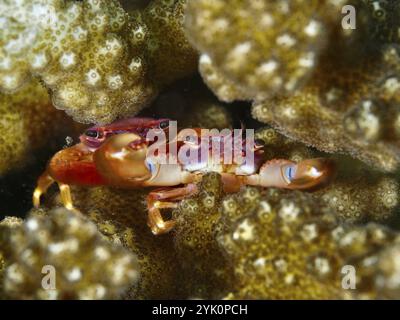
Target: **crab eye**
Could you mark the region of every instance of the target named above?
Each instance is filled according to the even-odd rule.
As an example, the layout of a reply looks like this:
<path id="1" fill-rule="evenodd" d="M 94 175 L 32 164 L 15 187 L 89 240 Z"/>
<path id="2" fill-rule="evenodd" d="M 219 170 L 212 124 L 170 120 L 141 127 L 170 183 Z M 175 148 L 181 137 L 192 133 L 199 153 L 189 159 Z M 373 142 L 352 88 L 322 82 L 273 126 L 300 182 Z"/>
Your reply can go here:
<path id="1" fill-rule="evenodd" d="M 165 128 L 169 127 L 169 122 L 167 119 L 166 121 L 162 121 L 159 125 L 159 126 L 161 129 L 165 129 Z"/>
<path id="2" fill-rule="evenodd" d="M 98 132 L 95 130 L 87 130 L 85 133 L 85 135 L 89 137 L 96 138 L 98 137 Z"/>
<path id="3" fill-rule="evenodd" d="M 95 130 L 90 130 L 90 129 L 85 132 L 85 135 L 92 138 L 96 138 L 99 139 L 103 137 L 103 132 Z"/>

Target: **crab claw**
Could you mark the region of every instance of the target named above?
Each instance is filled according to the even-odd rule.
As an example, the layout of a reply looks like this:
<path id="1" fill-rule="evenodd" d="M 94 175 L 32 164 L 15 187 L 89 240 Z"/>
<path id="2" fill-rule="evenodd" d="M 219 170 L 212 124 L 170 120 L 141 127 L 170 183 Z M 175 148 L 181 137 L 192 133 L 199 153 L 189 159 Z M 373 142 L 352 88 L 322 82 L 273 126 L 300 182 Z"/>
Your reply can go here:
<path id="1" fill-rule="evenodd" d="M 311 190 L 325 186 L 327 184 L 334 178 L 336 170 L 335 162 L 331 159 L 323 158 L 316 158 L 314 159 L 309 159 L 298 162 L 300 163 L 290 164 L 284 165 L 281 167 L 282 175 L 287 182 L 288 183 L 287 188 L 292 189 L 306 189 Z"/>
<path id="2" fill-rule="evenodd" d="M 132 133 L 125 133 L 113 136 L 105 141 L 95 152 L 93 158 L 98 171 L 108 184 L 121 187 L 129 187 L 140 186 L 151 177 L 151 173 L 146 165 L 147 145 L 141 143 L 142 139 L 140 136 Z"/>

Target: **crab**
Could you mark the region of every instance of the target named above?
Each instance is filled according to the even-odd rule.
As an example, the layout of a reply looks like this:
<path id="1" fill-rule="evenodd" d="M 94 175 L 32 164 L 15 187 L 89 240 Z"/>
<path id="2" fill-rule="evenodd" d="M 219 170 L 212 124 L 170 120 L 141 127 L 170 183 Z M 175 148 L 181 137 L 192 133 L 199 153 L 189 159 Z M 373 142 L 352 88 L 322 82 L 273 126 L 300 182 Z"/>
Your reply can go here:
<path id="1" fill-rule="evenodd" d="M 297 163 L 286 159 L 275 159 L 263 162 L 264 146 L 262 141 L 250 139 L 238 142 L 233 130 L 224 133 L 210 134 L 209 130 L 195 129 L 183 129 L 174 138 L 162 139 L 170 127 L 167 120 L 144 119 L 133 118 L 124 121 L 133 125 L 122 128 L 115 123 L 107 126 L 88 129 L 77 144 L 56 153 L 50 161 L 45 172 L 40 176 L 32 199 L 37 208 L 40 204 L 40 198 L 54 181 L 58 183 L 62 202 L 68 209 L 74 209 L 70 192 L 70 185 L 98 186 L 104 185 L 122 188 L 152 188 L 147 197 L 148 225 L 155 236 L 172 230 L 175 224 L 174 219 L 164 220 L 161 210 L 177 208 L 180 200 L 198 193 L 198 184 L 206 172 L 216 172 L 220 174 L 224 189 L 228 193 L 236 192 L 245 185 L 282 188 L 294 190 L 312 190 L 322 187 L 331 181 L 335 172 L 334 160 L 326 158 L 307 159 Z M 240 160 L 235 162 L 225 160 L 234 158 L 233 154 L 226 154 L 226 150 L 240 156 Z M 150 132 L 157 137 L 156 141 L 148 138 Z M 223 147 L 231 142 L 234 148 L 228 149 Z M 253 155 L 250 159 L 243 156 L 249 152 Z M 217 157 L 212 146 L 218 146 Z M 190 157 L 184 156 L 190 153 Z M 198 152 L 202 150 L 206 153 Z"/>
<path id="2" fill-rule="evenodd" d="M 169 119 L 157 119 L 141 117 L 135 117 L 116 121 L 110 124 L 101 126 L 97 125 L 89 128 L 79 137 L 80 143 L 57 152 L 50 160 L 45 171 L 39 178 L 33 194 L 33 203 L 35 207 L 39 207 L 41 195 L 46 192 L 51 185 L 55 182 L 58 184 L 62 201 L 65 207 L 69 209 L 74 209 L 72 203 L 70 193 L 70 185 L 96 186 L 105 184 L 105 181 L 97 171 L 93 159 L 93 152 L 102 145 L 104 141 L 114 135 L 124 133 L 136 133 L 140 138 L 135 141 L 139 144 L 144 143 L 149 130 L 159 130 L 168 133 Z"/>

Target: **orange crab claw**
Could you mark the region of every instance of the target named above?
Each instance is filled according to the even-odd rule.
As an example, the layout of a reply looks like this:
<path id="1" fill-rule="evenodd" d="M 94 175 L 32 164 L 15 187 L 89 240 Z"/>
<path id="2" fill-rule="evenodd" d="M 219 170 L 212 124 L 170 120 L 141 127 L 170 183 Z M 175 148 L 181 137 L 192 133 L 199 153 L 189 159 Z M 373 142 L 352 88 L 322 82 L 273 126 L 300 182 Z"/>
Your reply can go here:
<path id="1" fill-rule="evenodd" d="M 110 138 L 98 149 L 94 153 L 94 162 L 98 171 L 107 182 L 107 184 L 120 187 L 129 187 L 142 186 L 143 182 L 151 178 L 152 174 L 148 167 L 146 165 L 147 145 L 134 142 L 144 140 L 138 135 L 130 133 L 116 135 Z"/>
<path id="2" fill-rule="evenodd" d="M 292 189 L 301 189 L 314 190 L 322 187 L 326 185 L 333 180 L 335 176 L 336 170 L 335 162 L 331 159 L 325 158 L 317 158 L 313 159 L 309 159 L 301 161 L 295 165 L 281 166 L 282 174 L 287 180 L 288 184 L 287 188 Z"/>

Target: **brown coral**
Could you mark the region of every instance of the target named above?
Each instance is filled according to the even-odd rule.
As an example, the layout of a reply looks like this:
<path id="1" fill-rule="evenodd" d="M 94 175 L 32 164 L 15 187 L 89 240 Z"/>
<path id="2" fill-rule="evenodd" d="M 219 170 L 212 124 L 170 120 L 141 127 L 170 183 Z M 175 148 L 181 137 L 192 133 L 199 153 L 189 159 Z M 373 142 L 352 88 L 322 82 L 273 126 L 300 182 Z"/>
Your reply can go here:
<path id="1" fill-rule="evenodd" d="M 398 1 L 374 0 L 362 0 L 367 7 L 370 21 L 369 28 L 369 32 L 373 40 L 377 42 L 384 43 L 399 43 L 400 39 L 400 35 L 398 31 L 400 26 L 399 22 L 400 20 L 400 7 Z"/>
<path id="2" fill-rule="evenodd" d="M 54 109 L 48 97 L 47 91 L 36 81 L 32 81 L 19 92 L 11 95 L 0 94 L 0 111 L 1 115 L 0 130 L 0 176 L 13 169 L 19 168 L 23 165 L 26 165 L 38 154 L 36 153 L 46 146 L 51 151 L 51 146 L 55 147 L 59 138 L 65 138 L 65 134 L 71 134 L 77 131 L 79 127 L 74 124 L 61 112 Z"/>
<path id="3" fill-rule="evenodd" d="M 5 293 L 3 287 L 3 280 L 4 272 L 6 265 L 1 248 L 0 249 L 0 299 L 4 299 L 5 297 Z M 7 217 L 0 221 L 0 228 L 5 226 L 9 228 L 13 228 L 18 226 L 22 224 L 23 220 L 15 217 Z M 1 238 L 1 233 L 0 235 L 0 240 Z"/>
<path id="4" fill-rule="evenodd" d="M 384 171 L 394 171 L 398 167 L 400 159 L 398 140 L 399 96 L 398 91 L 400 64 L 398 53 L 394 47 L 388 47 L 385 51 L 360 57 L 347 59 L 339 59 L 335 54 L 327 56 L 320 65 L 313 77 L 303 88 L 289 96 L 279 96 L 270 100 L 255 104 L 253 111 L 253 116 L 261 121 L 270 123 L 280 131 L 292 138 L 327 152 L 348 153 Z"/>
<path id="5" fill-rule="evenodd" d="M 399 287 L 395 276 L 399 271 L 398 266 L 395 262 L 399 253 L 394 249 L 388 253 L 385 248 L 391 244 L 395 246 L 399 238 L 398 234 L 381 226 L 372 224 L 362 227 L 350 227 L 345 224 L 340 224 L 327 206 L 322 205 L 311 196 L 297 192 L 287 193 L 272 189 L 261 192 L 254 188 L 247 188 L 238 194 L 226 197 L 222 204 L 222 216 L 223 230 L 217 237 L 222 248 L 228 255 L 234 268 L 236 280 L 236 288 L 226 297 L 230 298 L 266 299 L 313 299 L 362 298 L 384 298 L 393 294 Z M 356 278 L 354 290 L 347 290 L 343 287 L 344 275 L 348 267 L 354 268 Z"/>
<path id="6" fill-rule="evenodd" d="M 146 40 L 145 56 L 149 69 L 148 77 L 159 86 L 163 86 L 171 83 L 176 80 L 192 74 L 196 71 L 198 57 L 196 52 L 189 43 L 183 28 L 184 14 L 187 0 L 168 1 L 170 0 L 154 0 L 143 10 L 143 22 L 148 26 L 148 36 Z"/>
<path id="7" fill-rule="evenodd" d="M 181 28 L 182 12 L 184 4 L 183 0 L 172 4 L 162 0 L 156 0 L 146 9 L 129 16 L 116 0 L 109 1 L 99 0 L 69 1 L 53 0 L 39 0 L 34 2 L 23 1 L 16 4 L 12 1 L 6 1 L 1 4 L 2 26 L 0 33 L 0 87 L 3 91 L 12 92 L 16 90 L 33 74 L 40 77 L 51 91 L 54 105 L 63 110 L 80 122 L 110 122 L 116 118 L 136 113 L 153 99 L 161 86 L 181 76 L 189 74 L 195 70 L 192 66 L 196 60 L 196 54 L 187 44 Z M 169 38 L 165 38 L 165 32 L 169 33 Z"/>
<path id="8" fill-rule="evenodd" d="M 218 96 L 227 101 L 240 97 L 237 93 L 245 93 L 242 99 L 250 97 L 254 99 L 266 98 L 278 92 L 283 93 L 291 93 L 299 87 L 312 73 L 327 39 L 335 25 L 341 17 L 340 12 L 345 1 L 309 1 L 305 4 L 303 0 L 289 1 L 229 1 L 229 10 L 225 9 L 227 4 L 224 0 L 194 0 L 188 2 L 187 15 L 185 25 L 188 31 L 188 35 L 194 46 L 199 49 L 202 55 L 200 62 L 205 81 L 209 83 L 212 88 L 216 88 Z M 222 85 L 224 78 L 228 80 L 226 86 Z M 217 80 L 220 74 L 223 81 Z"/>
<path id="9" fill-rule="evenodd" d="M 1 234 L 1 246 L 6 262 L 6 267 L 4 271 L 4 291 L 9 298 L 29 299 L 109 299 L 121 297 L 131 283 L 136 281 L 138 277 L 138 269 L 136 257 L 118 245 L 112 245 L 102 237 L 94 224 L 88 221 L 79 213 L 61 209 L 52 210 L 48 216 L 41 214 L 32 214 L 22 225 L 9 228 L 2 225 Z M 55 279 L 49 288 L 44 283 L 44 275 L 52 269 Z"/>
<path id="10" fill-rule="evenodd" d="M 178 257 L 182 268 L 181 281 L 181 289 L 186 297 L 197 298 L 221 298 L 234 280 L 232 276 L 232 265 L 221 255 L 220 250 L 215 240 L 215 234 L 218 221 L 220 217 L 220 207 L 223 194 L 222 193 L 220 179 L 219 175 L 212 173 L 204 177 L 200 185 L 201 192 L 195 197 L 188 199 L 182 201 L 178 209 L 172 212 L 177 221 L 175 233 L 174 242 Z"/>
<path id="11" fill-rule="evenodd" d="M 256 101 L 253 110 L 254 118 L 272 125 L 290 137 L 324 151 L 347 153 L 385 171 L 395 171 L 399 165 L 398 134 L 398 99 L 397 95 L 399 63 L 395 47 L 382 47 L 382 43 L 373 43 L 375 38 L 369 31 L 375 27 L 384 29 L 387 24 L 386 43 L 391 42 L 390 35 L 394 36 L 395 24 L 394 17 L 398 12 L 398 6 L 381 1 L 372 1 L 368 6 L 359 1 L 350 2 L 356 9 L 356 31 L 342 28 L 342 8 L 345 3 L 340 1 L 309 1 L 306 5 L 303 1 L 249 2 L 237 1 L 230 3 L 232 10 L 225 10 L 224 1 L 189 1 L 187 12 L 186 26 L 191 40 L 201 53 L 199 68 L 204 80 L 220 99 L 229 102 L 240 99 Z M 386 15 L 379 17 L 384 21 L 376 22 L 377 16 L 370 12 L 384 6 Z M 268 28 L 259 26 L 268 22 Z M 391 6 L 396 7 L 389 13 Z M 384 38 L 386 33 L 380 33 Z"/>
<path id="12" fill-rule="evenodd" d="M 395 176 L 379 172 L 372 170 L 362 163 L 354 160 L 339 157 L 337 162 L 338 166 L 338 175 L 334 182 L 323 189 L 312 194 L 328 205 L 329 205 L 340 219 L 347 222 L 358 222 L 377 221 L 384 222 L 394 218 L 398 213 L 400 196 L 399 181 Z"/>
<path id="13" fill-rule="evenodd" d="M 399 183 L 397 178 L 393 175 L 380 172 L 373 170 L 358 160 L 353 159 L 345 156 L 336 156 L 321 154 L 325 157 L 331 157 L 335 159 L 337 175 L 331 183 L 320 190 L 315 191 L 312 195 L 326 203 L 341 220 L 346 222 L 377 221 L 383 221 L 393 217 L 398 213 L 399 197 Z M 266 160 L 270 160 L 276 158 L 283 158 L 295 161 L 300 161 L 309 158 L 314 158 L 322 155 L 315 150 L 282 135 L 272 128 L 264 128 L 257 131 L 255 137 L 264 141 L 265 145 L 264 151 Z"/>
<path id="14" fill-rule="evenodd" d="M 152 234 L 147 224 L 147 212 L 145 206 L 145 197 L 146 193 L 142 190 L 125 190 L 102 187 L 94 188 L 73 188 L 73 195 L 74 205 L 86 215 L 111 242 L 122 245 L 137 256 L 140 272 L 140 280 L 127 292 L 127 298 L 134 299 L 164 299 L 178 297 L 176 292 L 177 288 L 176 278 L 179 271 L 179 266 L 174 255 L 171 235 L 156 237 Z"/>

